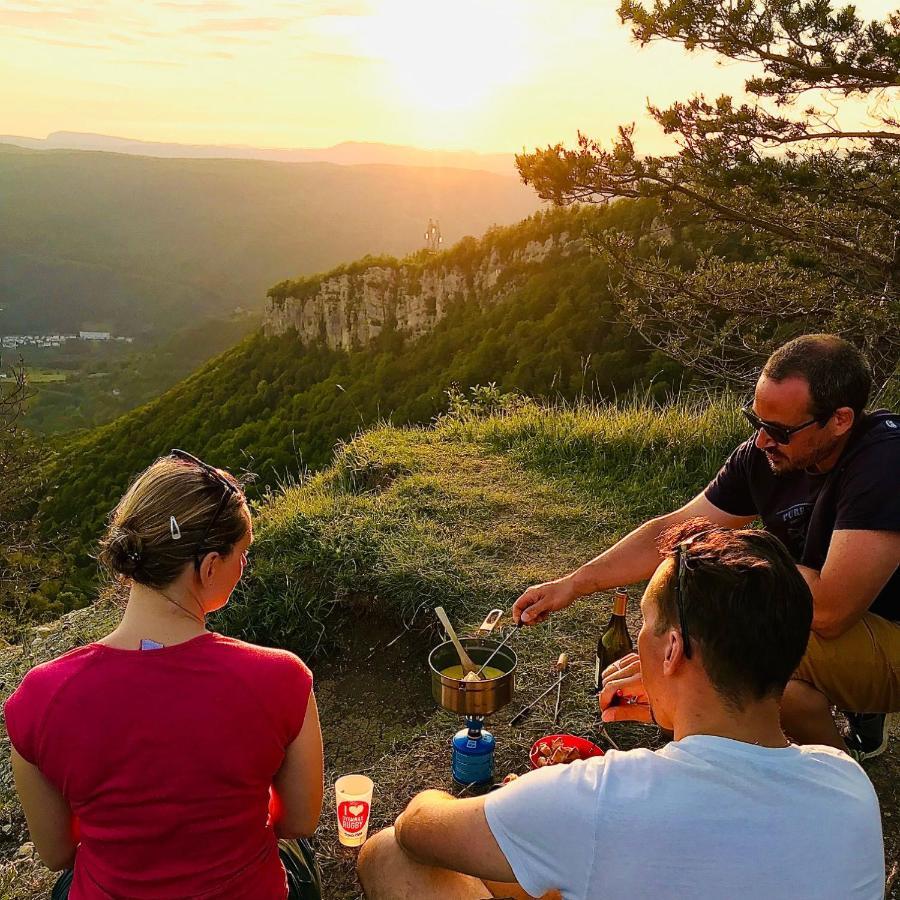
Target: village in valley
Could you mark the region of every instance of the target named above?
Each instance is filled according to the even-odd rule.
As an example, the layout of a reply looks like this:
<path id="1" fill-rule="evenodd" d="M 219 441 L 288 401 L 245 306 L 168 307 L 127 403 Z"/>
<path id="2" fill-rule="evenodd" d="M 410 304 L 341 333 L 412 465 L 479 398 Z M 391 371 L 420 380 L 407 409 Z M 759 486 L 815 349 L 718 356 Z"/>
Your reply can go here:
<path id="1" fill-rule="evenodd" d="M 133 344 L 133 338 L 129 336 L 117 336 L 107 331 L 80 331 L 76 334 L 21 334 L 3 335 L 0 339 L 0 346 L 4 349 L 17 349 L 22 347 L 43 348 L 51 348 L 60 347 L 71 341 L 83 341 L 106 342 L 112 341 Z"/>

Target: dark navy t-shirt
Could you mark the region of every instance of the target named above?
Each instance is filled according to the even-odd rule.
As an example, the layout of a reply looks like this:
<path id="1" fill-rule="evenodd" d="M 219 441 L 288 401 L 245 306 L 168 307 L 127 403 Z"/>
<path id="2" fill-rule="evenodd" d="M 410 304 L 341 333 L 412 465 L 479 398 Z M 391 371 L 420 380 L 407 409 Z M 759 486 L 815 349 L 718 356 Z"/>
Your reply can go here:
<path id="1" fill-rule="evenodd" d="M 772 471 L 762 451 L 755 447 L 754 437 L 742 444 L 733 452 L 705 492 L 706 498 L 719 509 L 737 516 L 759 515 L 766 529 L 782 540 L 798 563 L 820 571 L 824 563 L 834 530 L 900 531 L 900 415 L 884 411 L 864 414 L 834 468 L 825 474 L 802 471 L 777 474 Z M 891 620 L 900 622 L 900 573 L 898 569 L 869 607 L 871 611 Z"/>

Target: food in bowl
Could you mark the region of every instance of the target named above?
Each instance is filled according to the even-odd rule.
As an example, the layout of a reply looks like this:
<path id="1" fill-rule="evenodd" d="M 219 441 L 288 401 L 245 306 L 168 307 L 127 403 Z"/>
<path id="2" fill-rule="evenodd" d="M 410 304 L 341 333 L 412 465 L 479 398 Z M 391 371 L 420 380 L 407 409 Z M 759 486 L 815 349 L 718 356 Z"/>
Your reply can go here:
<path id="1" fill-rule="evenodd" d="M 501 677 L 506 673 L 501 670 L 492 666 L 485 666 L 480 675 L 476 675 L 473 671 L 464 677 L 462 665 L 454 665 L 441 670 L 441 674 L 446 677 L 456 680 L 465 681 L 475 681 L 490 680 Z"/>
<path id="2" fill-rule="evenodd" d="M 577 760 L 581 760 L 603 755 L 602 749 L 588 740 L 572 735 L 549 735 L 537 741 L 532 747 L 530 755 L 531 764 L 535 768 L 541 768 L 549 765 L 566 764 Z"/>
<path id="3" fill-rule="evenodd" d="M 538 744 L 537 752 L 534 762 L 536 767 L 571 762 L 581 758 L 579 750 L 573 746 L 566 746 L 561 738 L 557 738 L 551 743 L 543 741 Z"/>

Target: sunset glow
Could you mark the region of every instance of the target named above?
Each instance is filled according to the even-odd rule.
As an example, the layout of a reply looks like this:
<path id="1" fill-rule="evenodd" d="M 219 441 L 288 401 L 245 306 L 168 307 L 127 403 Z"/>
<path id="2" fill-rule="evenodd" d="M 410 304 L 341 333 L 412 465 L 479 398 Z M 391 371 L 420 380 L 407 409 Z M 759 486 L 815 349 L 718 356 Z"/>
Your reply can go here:
<path id="1" fill-rule="evenodd" d="M 392 0 L 379 5 L 366 30 L 363 40 L 364 51 L 387 62 L 393 85 L 423 109 L 470 109 L 502 85 L 514 84 L 526 70 L 527 64 L 524 29 L 514 3 L 485 4 L 476 0 L 460 0 L 448 6 L 404 0 Z"/>
<path id="2" fill-rule="evenodd" d="M 647 120 L 646 99 L 663 106 L 696 93 L 741 95 L 744 78 L 758 70 L 746 64 L 719 65 L 713 56 L 662 43 L 640 50 L 617 18 L 615 0 L 557 0 L 552 4 L 526 0 L 461 0 L 443 4 L 428 0 L 167 0 L 63 0 L 47 4 L 26 0 L 0 0 L 0 133 L 41 137 L 58 130 L 93 132 L 160 141 L 251 145 L 265 147 L 322 147 L 348 140 L 504 152 L 575 139 L 578 128 L 601 140 L 610 140 L 620 123 L 636 122 L 642 146 L 652 153 L 665 140 Z M 897 0 L 864 0 L 856 6 L 862 15 L 881 18 Z"/>

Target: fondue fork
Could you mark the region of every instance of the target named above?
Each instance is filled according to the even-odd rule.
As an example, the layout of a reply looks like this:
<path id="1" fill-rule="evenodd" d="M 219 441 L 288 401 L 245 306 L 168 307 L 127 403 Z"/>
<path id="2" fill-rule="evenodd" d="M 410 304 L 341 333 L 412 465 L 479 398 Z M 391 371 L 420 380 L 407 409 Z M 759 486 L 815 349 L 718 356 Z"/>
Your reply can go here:
<path id="1" fill-rule="evenodd" d="M 477 677 L 480 676 L 482 672 L 496 655 L 505 645 L 514 634 L 516 634 L 521 625 L 520 623 L 516 623 L 513 629 L 509 633 L 492 652 L 487 659 L 475 673 Z"/>
<path id="2" fill-rule="evenodd" d="M 558 684 L 554 682 L 518 713 L 510 720 L 510 725 L 514 725 L 519 720 L 540 700 L 555 689 Z M 561 674 L 559 679 L 560 683 L 568 677 L 570 673 L 568 670 Z"/>
<path id="3" fill-rule="evenodd" d="M 568 667 L 568 654 L 562 653 L 559 657 L 555 667 L 558 673 L 557 686 L 557 694 L 554 715 L 554 724 L 558 723 L 560 711 L 562 678 L 564 673 Z"/>
<path id="4" fill-rule="evenodd" d="M 612 748 L 618 751 L 622 748 L 613 740 L 608 731 L 601 717 L 599 728 L 600 733 Z M 623 701 L 623 693 L 620 689 L 613 697 L 609 706 L 619 706 Z M 623 702 L 627 703 L 635 702 L 630 698 Z M 599 692 L 596 694 L 599 696 Z"/>

